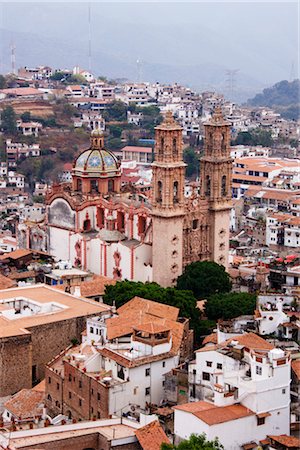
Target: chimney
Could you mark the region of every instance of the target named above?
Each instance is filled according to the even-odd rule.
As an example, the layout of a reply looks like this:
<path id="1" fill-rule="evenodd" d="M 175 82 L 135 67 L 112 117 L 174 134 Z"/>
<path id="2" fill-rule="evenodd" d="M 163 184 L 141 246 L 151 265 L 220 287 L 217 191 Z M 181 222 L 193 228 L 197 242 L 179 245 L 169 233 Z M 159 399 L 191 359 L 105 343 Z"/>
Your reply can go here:
<path id="1" fill-rule="evenodd" d="M 74 291 L 73 295 L 77 297 L 81 297 L 81 290 L 80 286 L 76 286 L 74 287 Z"/>

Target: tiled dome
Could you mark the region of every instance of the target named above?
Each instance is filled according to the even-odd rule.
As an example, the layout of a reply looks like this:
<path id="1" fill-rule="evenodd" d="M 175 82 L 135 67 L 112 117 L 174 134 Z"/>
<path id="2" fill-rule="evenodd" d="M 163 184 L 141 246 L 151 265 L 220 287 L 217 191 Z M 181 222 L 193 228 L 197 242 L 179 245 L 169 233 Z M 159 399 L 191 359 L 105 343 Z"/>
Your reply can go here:
<path id="1" fill-rule="evenodd" d="M 98 138 L 100 137 L 100 133 L 96 134 L 92 133 L 91 138 L 91 148 L 81 153 L 75 162 L 74 167 L 74 172 L 77 173 L 79 172 L 87 174 L 87 173 L 91 173 L 95 176 L 104 176 L 102 177 L 112 176 L 119 173 L 120 169 L 120 164 L 116 156 L 111 152 L 105 149 L 100 147 L 98 143 Z"/>

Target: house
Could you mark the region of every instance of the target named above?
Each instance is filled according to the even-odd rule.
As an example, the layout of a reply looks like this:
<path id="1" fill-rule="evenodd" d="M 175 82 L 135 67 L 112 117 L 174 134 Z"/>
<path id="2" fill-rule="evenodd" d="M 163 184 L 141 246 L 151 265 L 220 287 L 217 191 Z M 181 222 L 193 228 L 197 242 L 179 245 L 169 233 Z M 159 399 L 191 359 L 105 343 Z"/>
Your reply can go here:
<path id="1" fill-rule="evenodd" d="M 300 447 L 300 439 L 296 437 L 284 434 L 282 435 L 272 435 L 268 436 L 269 440 L 269 450 L 298 450 Z"/>
<path id="2" fill-rule="evenodd" d="M 174 307 L 136 297 L 117 310 L 115 315 L 105 312 L 97 317 L 88 319 L 87 326 L 80 345 L 66 350 L 51 361 L 46 367 L 46 405 L 51 414 L 64 414 L 75 419 L 90 420 L 94 418 L 105 418 L 112 414 L 119 415 L 127 414 L 138 417 L 142 411 L 149 410 L 150 405 L 159 405 L 164 397 L 164 374 L 177 366 L 180 360 L 188 358 L 192 352 L 193 333 L 189 328 L 189 321 L 178 317 L 179 310 Z"/>
<path id="3" fill-rule="evenodd" d="M 239 449 L 245 444 L 256 441 L 256 447 L 260 441 L 275 430 L 280 433 L 289 433 L 290 425 L 290 372 L 291 366 L 289 353 L 278 348 L 251 332 L 233 336 L 225 341 L 207 345 L 196 351 L 196 360 L 189 364 L 189 377 L 190 403 L 175 407 L 175 413 L 174 426 L 177 439 L 184 439 L 189 437 L 191 433 L 198 433 L 205 432 L 209 440 L 217 435 L 225 448 Z"/>
<path id="4" fill-rule="evenodd" d="M 22 389 L 11 398 L 4 403 L 4 411 L 2 415 L 4 422 L 12 422 L 25 423 L 29 421 L 34 421 L 37 419 L 41 419 L 43 415 L 45 392 L 43 391 L 32 389 Z"/>
<path id="5" fill-rule="evenodd" d="M 40 129 L 42 128 L 42 124 L 38 122 L 27 122 L 17 121 L 17 129 L 25 136 L 31 136 L 38 137 Z"/>
<path id="6" fill-rule="evenodd" d="M 132 160 L 136 161 L 139 164 L 146 164 L 150 165 L 152 163 L 153 159 L 153 149 L 150 147 L 127 146 L 126 146 L 122 148 L 122 159 L 123 161 Z"/>

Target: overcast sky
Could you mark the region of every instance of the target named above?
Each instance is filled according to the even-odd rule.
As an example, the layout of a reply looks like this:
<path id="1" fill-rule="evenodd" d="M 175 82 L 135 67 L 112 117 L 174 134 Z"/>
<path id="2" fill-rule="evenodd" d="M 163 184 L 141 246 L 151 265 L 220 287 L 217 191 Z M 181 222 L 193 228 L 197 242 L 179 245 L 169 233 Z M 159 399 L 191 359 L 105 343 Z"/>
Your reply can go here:
<path id="1" fill-rule="evenodd" d="M 130 64 L 139 59 L 146 64 L 173 64 L 177 66 L 214 64 L 227 69 L 238 69 L 244 74 L 266 85 L 297 74 L 299 67 L 299 1 L 261 2 L 129 2 L 91 2 L 91 17 L 92 55 L 95 63 L 97 51 Z M 0 2 L 0 28 L 7 30 L 11 33 L 11 39 L 18 40 L 13 36 L 17 33 L 25 32 L 31 35 L 31 48 L 27 49 L 29 56 L 38 44 L 38 35 L 53 41 L 53 48 L 46 48 L 45 52 L 53 58 L 58 51 L 57 59 L 63 58 L 57 47 L 57 42 L 61 41 L 61 46 L 78 46 L 80 55 L 76 56 L 80 65 L 86 65 L 88 58 L 88 2 L 29 2 Z M 20 54 L 16 48 L 17 61 L 24 61 L 24 51 Z M 7 50 L 2 48 L 2 59 L 7 59 Z M 46 64 L 47 54 L 41 63 Z M 2 46 L 7 44 L 3 38 Z M 63 63 L 59 59 L 58 66 Z"/>

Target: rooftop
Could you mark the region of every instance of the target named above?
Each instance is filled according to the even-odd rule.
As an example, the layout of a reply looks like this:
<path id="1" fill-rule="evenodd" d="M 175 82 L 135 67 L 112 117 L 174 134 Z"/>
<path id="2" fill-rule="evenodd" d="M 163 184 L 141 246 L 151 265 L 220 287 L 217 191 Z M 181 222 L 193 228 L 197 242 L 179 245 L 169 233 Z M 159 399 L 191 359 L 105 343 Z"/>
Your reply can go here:
<path id="1" fill-rule="evenodd" d="M 135 433 L 137 438 L 143 450 L 160 450 L 163 443 L 170 443 L 170 442 L 164 431 L 162 427 L 158 421 L 154 421 L 139 429 Z"/>
<path id="2" fill-rule="evenodd" d="M 4 408 L 8 410 L 12 414 L 16 417 L 22 420 L 36 417 L 37 416 L 41 416 L 43 412 L 43 404 L 45 393 L 41 391 L 30 389 L 23 389 L 17 393 L 10 399 L 4 403 Z"/>
<path id="3" fill-rule="evenodd" d="M 15 288 L 0 291 L 0 303 L 5 303 L 9 300 L 10 302 L 16 299 L 25 299 L 31 303 L 42 308 L 46 304 L 52 304 L 60 306 L 57 309 L 26 316 L 22 314 L 17 320 L 12 320 L 0 314 L 0 338 L 28 334 L 30 333 L 26 328 L 38 326 L 49 323 L 61 321 L 73 318 L 99 314 L 104 311 L 109 310 L 109 306 L 102 304 L 83 298 L 79 298 L 42 284 L 32 286 Z"/>

